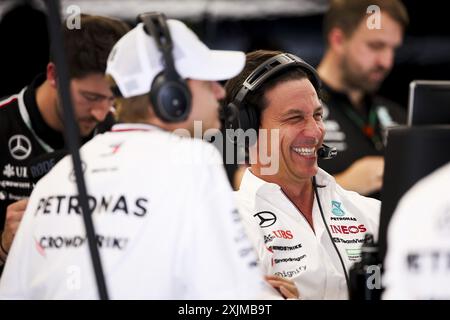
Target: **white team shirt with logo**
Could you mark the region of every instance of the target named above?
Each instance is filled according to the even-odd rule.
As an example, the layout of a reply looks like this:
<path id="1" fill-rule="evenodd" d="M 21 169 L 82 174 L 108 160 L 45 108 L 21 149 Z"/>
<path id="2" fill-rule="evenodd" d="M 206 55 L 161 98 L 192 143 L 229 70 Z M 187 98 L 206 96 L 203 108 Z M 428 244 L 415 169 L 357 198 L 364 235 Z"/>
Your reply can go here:
<path id="1" fill-rule="evenodd" d="M 241 214 L 250 238 L 256 249 L 258 257 L 266 273 L 280 276 L 294 281 L 300 293 L 300 299 L 348 299 L 348 294 L 344 272 L 338 256 L 324 225 L 316 199 L 313 205 L 313 230 L 307 221 L 294 204 L 290 201 L 277 184 L 267 182 L 255 176 L 247 169 L 242 180 L 239 191 L 235 193 L 239 210 Z M 319 187 L 318 191 L 325 218 L 329 229 L 345 265 L 347 272 L 354 262 L 360 260 L 360 248 L 367 232 L 373 234 L 377 239 L 378 233 L 380 202 L 374 199 L 361 196 L 354 192 L 345 190 L 338 185 L 332 177 L 320 168 L 316 178 Z"/>
<path id="2" fill-rule="evenodd" d="M 256 264 L 256 258 L 234 205 L 232 193 L 221 163 L 221 157 L 213 146 L 199 140 L 182 138 L 148 125 L 122 125 L 114 126 L 114 131 L 97 136 L 83 147 L 81 152 L 94 224 L 110 297 L 114 299 L 235 299 L 260 297 L 267 288 Z M 14 241 L 0 283 L 0 298 L 25 299 L 94 299 L 98 297 L 81 214 L 77 208 L 76 188 L 70 157 L 65 157 L 36 186 Z"/>
<path id="3" fill-rule="evenodd" d="M 388 232 L 388 248 L 385 263 L 385 271 L 382 283 L 386 288 L 383 294 L 383 299 L 450 299 L 450 200 L 448 196 L 450 188 L 450 162 L 422 180 L 413 187 L 401 200 L 390 222 Z"/>

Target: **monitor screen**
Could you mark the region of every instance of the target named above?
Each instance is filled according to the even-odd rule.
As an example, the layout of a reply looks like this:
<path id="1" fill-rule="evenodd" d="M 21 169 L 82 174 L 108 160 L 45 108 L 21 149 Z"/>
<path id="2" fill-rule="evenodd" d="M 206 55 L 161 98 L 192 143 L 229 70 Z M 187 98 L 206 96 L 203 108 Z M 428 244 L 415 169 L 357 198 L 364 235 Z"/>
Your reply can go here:
<path id="1" fill-rule="evenodd" d="M 408 124 L 412 125 L 450 124 L 450 81 L 419 80 L 415 80 L 410 83 L 408 114 Z"/>
<path id="2" fill-rule="evenodd" d="M 385 164 L 383 184 L 383 188 L 381 194 L 381 211 L 379 231 L 379 246 L 380 258 L 383 260 L 385 256 L 387 247 L 386 239 L 388 227 L 391 217 L 394 212 L 401 197 L 418 181 L 438 168 L 450 161 L 450 125 L 433 125 L 431 126 L 413 126 L 411 127 L 403 126 L 389 130 L 386 152 L 385 153 Z M 423 212 L 423 218 L 426 219 L 426 212 Z"/>

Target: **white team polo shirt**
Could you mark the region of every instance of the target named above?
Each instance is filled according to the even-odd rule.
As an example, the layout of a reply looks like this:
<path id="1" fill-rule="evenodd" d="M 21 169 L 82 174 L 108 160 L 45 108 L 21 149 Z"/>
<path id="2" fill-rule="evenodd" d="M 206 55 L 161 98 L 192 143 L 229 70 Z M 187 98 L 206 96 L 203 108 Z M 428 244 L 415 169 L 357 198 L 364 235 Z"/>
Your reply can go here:
<path id="1" fill-rule="evenodd" d="M 296 206 L 290 201 L 277 184 L 267 182 L 255 176 L 248 168 L 243 177 L 239 191 L 235 193 L 239 209 L 250 238 L 253 243 L 265 272 L 293 280 L 298 287 L 301 299 L 347 299 L 348 295 L 344 273 L 336 251 L 325 228 L 316 199 L 313 205 L 313 221 L 314 231 Z M 317 184 L 321 186 L 318 191 L 326 222 L 336 245 L 348 271 L 352 264 L 360 259 L 360 249 L 366 233 L 370 231 L 377 239 L 378 231 L 380 202 L 374 199 L 361 196 L 355 192 L 347 191 L 337 185 L 333 177 L 320 168 L 316 176 Z"/>
<path id="2" fill-rule="evenodd" d="M 256 257 L 242 225 L 218 152 L 214 147 L 200 140 L 182 138 L 148 125 L 115 125 L 113 131 L 97 136 L 85 145 L 81 151 L 90 205 L 109 294 L 112 299 L 230 299 L 253 298 L 261 295 L 262 288 L 267 288 L 256 262 Z M 0 283 L 0 298 L 19 299 L 97 299 L 97 292 L 82 217 L 78 208 L 77 194 L 70 156 L 62 160 L 36 185 L 14 241 Z"/>

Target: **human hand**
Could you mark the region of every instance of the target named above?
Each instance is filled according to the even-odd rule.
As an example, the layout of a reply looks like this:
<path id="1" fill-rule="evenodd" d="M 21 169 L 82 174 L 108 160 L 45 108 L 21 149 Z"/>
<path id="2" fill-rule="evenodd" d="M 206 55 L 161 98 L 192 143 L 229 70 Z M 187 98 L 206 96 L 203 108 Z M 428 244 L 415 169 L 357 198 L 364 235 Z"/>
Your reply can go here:
<path id="1" fill-rule="evenodd" d="M 12 244 L 12 242 L 16 233 L 28 203 L 28 199 L 23 199 L 9 205 L 7 208 L 5 226 L 0 238 L 2 248 L 8 252 Z"/>
<path id="2" fill-rule="evenodd" d="M 345 189 L 355 191 L 363 195 L 367 195 L 380 190 L 382 186 L 383 175 L 384 171 L 384 158 L 380 156 L 366 156 L 356 161 L 345 171 L 335 176 L 337 183 Z"/>
<path id="3" fill-rule="evenodd" d="M 299 297 L 299 293 L 297 288 L 293 281 L 286 279 L 273 275 L 266 275 L 265 278 L 268 283 L 273 287 L 278 290 L 285 299 L 298 299 Z"/>

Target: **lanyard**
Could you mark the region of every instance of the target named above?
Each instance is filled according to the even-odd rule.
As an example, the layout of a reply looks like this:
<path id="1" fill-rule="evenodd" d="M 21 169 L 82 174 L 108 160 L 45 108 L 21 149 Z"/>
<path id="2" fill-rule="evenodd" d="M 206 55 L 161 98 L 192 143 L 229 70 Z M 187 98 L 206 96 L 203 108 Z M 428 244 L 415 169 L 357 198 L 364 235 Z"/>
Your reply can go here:
<path id="1" fill-rule="evenodd" d="M 351 107 L 345 106 L 344 110 L 347 115 L 352 121 L 361 131 L 368 139 L 370 139 L 375 148 L 380 152 L 383 148 L 383 144 L 381 139 L 379 135 L 377 134 L 376 129 L 377 119 L 378 121 L 377 114 L 375 108 L 371 107 L 367 121 L 354 111 Z"/>

